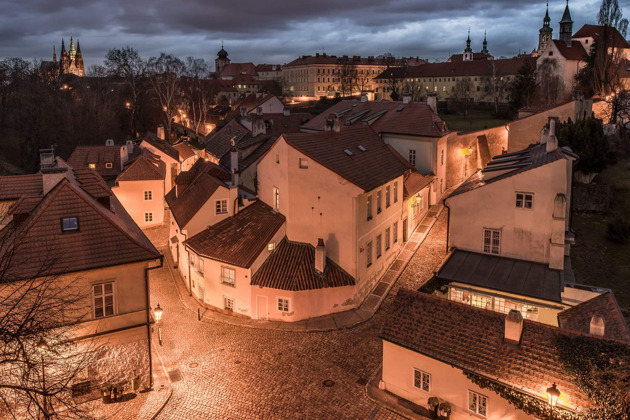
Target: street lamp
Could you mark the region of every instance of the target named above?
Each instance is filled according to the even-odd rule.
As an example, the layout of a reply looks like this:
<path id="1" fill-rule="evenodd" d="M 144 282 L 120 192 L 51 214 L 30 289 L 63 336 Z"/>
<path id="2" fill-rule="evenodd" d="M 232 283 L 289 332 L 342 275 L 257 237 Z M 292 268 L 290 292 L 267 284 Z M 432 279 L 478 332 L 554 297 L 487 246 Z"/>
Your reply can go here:
<path id="1" fill-rule="evenodd" d="M 158 303 L 156 308 L 154 310 L 154 314 L 156 321 L 158 325 L 158 335 L 159 345 L 162 346 L 161 328 L 159 324 L 160 321 L 163 313 L 163 310 Z"/>
<path id="2" fill-rule="evenodd" d="M 554 384 L 545 391 L 547 391 L 548 401 L 550 405 L 552 408 L 556 406 L 557 402 L 558 399 L 560 395 L 560 391 L 557 388 L 555 383 L 552 383 Z"/>
<path id="3" fill-rule="evenodd" d="M 42 392 L 43 400 L 42 409 L 44 418 L 46 419 L 50 418 L 50 414 L 48 413 L 47 404 L 46 392 L 45 373 L 45 365 L 44 354 L 49 346 L 42 336 L 38 342 L 36 346 L 41 355 L 42 369 Z"/>

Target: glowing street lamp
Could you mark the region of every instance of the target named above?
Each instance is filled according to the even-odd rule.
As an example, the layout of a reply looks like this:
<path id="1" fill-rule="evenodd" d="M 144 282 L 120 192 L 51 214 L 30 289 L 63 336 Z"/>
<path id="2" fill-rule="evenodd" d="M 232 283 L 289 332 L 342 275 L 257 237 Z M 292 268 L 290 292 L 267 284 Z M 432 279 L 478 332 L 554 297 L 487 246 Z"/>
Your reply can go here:
<path id="1" fill-rule="evenodd" d="M 548 402 L 552 408 L 552 409 L 556 406 L 557 402 L 558 399 L 561 393 L 560 392 L 557 388 L 555 383 L 553 383 L 553 385 L 547 389 Z"/>
<path id="2" fill-rule="evenodd" d="M 163 310 L 158 303 L 156 308 L 154 310 L 154 314 L 156 322 L 158 325 L 158 335 L 159 345 L 162 346 L 162 340 L 160 322 L 163 312 Z"/>

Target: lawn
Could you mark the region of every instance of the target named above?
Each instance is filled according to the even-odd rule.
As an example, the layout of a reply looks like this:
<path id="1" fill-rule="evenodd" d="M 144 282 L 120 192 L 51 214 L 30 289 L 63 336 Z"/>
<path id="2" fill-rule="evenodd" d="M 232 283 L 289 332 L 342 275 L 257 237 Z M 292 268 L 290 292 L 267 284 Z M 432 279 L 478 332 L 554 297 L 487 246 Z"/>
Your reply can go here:
<path id="1" fill-rule="evenodd" d="M 626 157 L 599 174 L 593 182 L 601 184 L 609 184 L 613 189 L 613 201 L 609 211 L 601 214 L 573 212 L 573 228 L 576 232 L 576 244 L 572 249 L 572 265 L 578 283 L 593 285 L 612 289 L 618 302 L 622 308 L 626 318 L 630 323 L 630 243 L 619 244 L 609 241 L 606 237 L 608 224 L 616 219 L 623 219 L 626 223 L 630 222 L 630 158 Z"/>
<path id="2" fill-rule="evenodd" d="M 467 116 L 456 114 L 440 114 L 440 118 L 446 123 L 448 129 L 454 131 L 475 131 L 498 126 L 505 125 L 512 120 L 498 118 L 494 117 L 490 111 L 474 111 Z"/>

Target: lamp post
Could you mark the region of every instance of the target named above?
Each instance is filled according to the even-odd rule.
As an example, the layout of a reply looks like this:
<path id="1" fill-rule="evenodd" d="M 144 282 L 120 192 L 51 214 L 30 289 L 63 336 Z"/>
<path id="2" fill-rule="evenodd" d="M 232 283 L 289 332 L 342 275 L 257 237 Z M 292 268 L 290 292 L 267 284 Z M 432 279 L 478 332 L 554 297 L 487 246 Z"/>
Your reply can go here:
<path id="1" fill-rule="evenodd" d="M 557 403 L 557 401 L 561 393 L 560 392 L 557 387 L 555 383 L 553 383 L 553 385 L 547 389 L 548 402 L 551 407 L 551 416 L 549 417 L 553 418 L 553 411 Z"/>
<path id="2" fill-rule="evenodd" d="M 50 419 L 50 413 L 48 412 L 47 403 L 46 387 L 45 378 L 45 366 L 44 353 L 49 347 L 47 343 L 44 338 L 40 338 L 40 339 L 36 346 L 41 355 L 42 369 L 42 388 L 43 402 L 42 407 L 43 415 L 45 419 Z"/>
<path id="3" fill-rule="evenodd" d="M 158 328 L 158 337 L 159 345 L 162 346 L 162 340 L 160 322 L 163 312 L 163 310 L 158 303 L 155 309 L 154 310 L 154 314 Z"/>

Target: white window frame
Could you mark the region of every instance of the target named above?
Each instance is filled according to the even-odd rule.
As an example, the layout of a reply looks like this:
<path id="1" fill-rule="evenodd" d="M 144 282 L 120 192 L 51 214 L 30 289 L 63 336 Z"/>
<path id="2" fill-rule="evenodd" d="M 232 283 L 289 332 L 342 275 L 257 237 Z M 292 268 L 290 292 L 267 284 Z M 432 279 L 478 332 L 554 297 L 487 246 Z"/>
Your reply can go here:
<path id="1" fill-rule="evenodd" d="M 420 369 L 414 367 L 412 371 L 412 381 L 414 388 L 418 389 L 424 392 L 431 393 L 431 374 L 428 373 Z"/>
<path id="2" fill-rule="evenodd" d="M 487 254 L 496 255 L 500 255 L 501 249 L 501 230 L 487 228 L 483 228 L 483 253 Z"/>
<path id="3" fill-rule="evenodd" d="M 105 281 L 103 282 L 91 284 L 92 304 L 92 313 L 93 319 L 100 319 L 110 317 L 116 315 L 116 302 L 115 295 L 116 297 L 115 282 L 113 281 Z M 105 300 L 107 296 L 112 296 L 111 310 L 111 314 L 107 314 L 107 306 Z M 98 316 L 96 312 L 97 304 L 98 299 L 102 301 L 102 315 Z M 105 285 L 111 285 L 111 293 L 105 293 Z M 95 288 L 100 287 L 101 294 L 97 296 Z"/>
<path id="4" fill-rule="evenodd" d="M 416 165 L 416 150 L 414 149 L 409 149 L 408 154 L 408 159 L 410 164 L 414 166 Z"/>
<path id="5" fill-rule="evenodd" d="M 283 297 L 277 297 L 277 303 L 276 307 L 279 312 L 283 312 L 286 313 L 290 312 L 291 303 L 289 298 Z"/>
<path id="6" fill-rule="evenodd" d="M 279 195 L 279 188 L 277 187 L 273 187 L 273 195 L 274 209 L 277 211 L 279 211 L 279 204 L 280 200 Z"/>
<path id="7" fill-rule="evenodd" d="M 152 201 L 152 191 L 150 190 L 146 190 L 148 191 L 144 191 L 144 201 Z"/>
<path id="8" fill-rule="evenodd" d="M 487 417 L 488 407 L 488 397 L 484 395 L 474 391 L 468 389 L 468 410 L 475 414 L 483 417 Z M 483 402 L 483 404 L 480 403 Z"/>
<path id="9" fill-rule="evenodd" d="M 72 232 L 77 231 L 79 230 L 79 226 L 78 217 L 76 216 L 73 216 L 69 217 L 62 217 L 61 222 L 62 232 Z M 68 221 L 70 224 L 74 218 L 75 223 L 71 226 L 66 226 L 65 221 Z"/>
<path id="10" fill-rule="evenodd" d="M 515 204 L 516 208 L 519 208 L 527 210 L 532 210 L 533 208 L 534 193 L 516 191 L 515 196 Z M 527 206 L 529 202 L 529 207 Z"/>
<path id="11" fill-rule="evenodd" d="M 144 215 L 144 219 L 145 223 L 148 222 L 152 222 L 153 220 L 153 213 L 151 212 L 145 212 Z"/>
<path id="12" fill-rule="evenodd" d="M 235 287 L 236 276 L 236 272 L 233 268 L 225 266 L 221 266 L 220 283 L 230 286 Z"/>
<path id="13" fill-rule="evenodd" d="M 215 214 L 218 215 L 223 214 L 227 214 L 228 210 L 227 199 L 219 199 L 215 200 Z"/>
<path id="14" fill-rule="evenodd" d="M 393 225 L 393 243 L 397 243 L 398 241 L 398 223 L 396 220 Z"/>
<path id="15" fill-rule="evenodd" d="M 232 312 L 234 312 L 234 298 L 230 296 L 227 295 L 223 295 L 223 309 Z"/>
<path id="16" fill-rule="evenodd" d="M 267 250 L 270 252 L 274 251 L 275 247 L 275 243 L 271 242 L 267 244 Z"/>
<path id="17" fill-rule="evenodd" d="M 105 164 L 105 168 L 109 169 L 113 168 L 113 163 L 110 162 L 106 162 Z"/>

